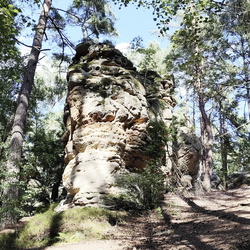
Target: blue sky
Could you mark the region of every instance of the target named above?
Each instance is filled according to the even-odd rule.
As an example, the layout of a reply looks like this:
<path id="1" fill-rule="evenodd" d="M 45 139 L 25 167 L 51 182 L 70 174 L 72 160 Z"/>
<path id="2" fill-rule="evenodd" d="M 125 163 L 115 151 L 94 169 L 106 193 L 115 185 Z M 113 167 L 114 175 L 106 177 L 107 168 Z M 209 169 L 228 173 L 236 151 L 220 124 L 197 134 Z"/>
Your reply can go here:
<path id="1" fill-rule="evenodd" d="M 161 45 L 163 47 L 168 45 L 168 42 L 166 38 L 158 38 L 158 30 L 156 26 L 156 22 L 153 21 L 152 9 L 147 9 L 143 8 L 137 9 L 134 5 L 130 5 L 127 7 L 122 7 L 120 10 L 118 6 L 114 6 L 114 12 L 117 18 L 116 25 L 119 35 L 119 37 L 114 39 L 118 43 L 127 43 L 131 42 L 134 37 L 141 36 L 143 39 L 146 46 L 150 41 L 158 41 Z"/>
<path id="2" fill-rule="evenodd" d="M 145 47 L 151 41 L 157 41 L 160 43 L 161 47 L 165 48 L 169 44 L 166 38 L 160 38 L 158 37 L 156 24 L 153 20 L 152 8 L 151 10 L 143 8 L 136 9 L 136 7 L 131 4 L 127 7 L 123 6 L 120 10 L 118 5 L 112 4 L 112 9 L 117 19 L 115 26 L 119 34 L 119 37 L 113 37 L 110 39 L 117 44 L 122 43 L 130 43 L 134 37 L 141 36 L 143 39 Z M 66 9 L 71 1 L 67 0 L 61 1 L 63 0 L 54 0 L 53 3 L 54 6 L 59 8 Z M 72 28 L 68 34 L 72 40 L 81 40 L 81 31 L 77 32 Z"/>

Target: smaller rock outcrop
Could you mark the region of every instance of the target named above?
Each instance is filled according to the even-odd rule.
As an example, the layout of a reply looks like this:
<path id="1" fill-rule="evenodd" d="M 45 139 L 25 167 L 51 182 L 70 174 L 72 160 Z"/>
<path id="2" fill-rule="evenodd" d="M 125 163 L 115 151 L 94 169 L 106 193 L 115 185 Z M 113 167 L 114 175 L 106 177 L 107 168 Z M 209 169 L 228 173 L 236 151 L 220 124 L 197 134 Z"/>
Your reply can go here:
<path id="1" fill-rule="evenodd" d="M 238 172 L 231 174 L 228 178 L 228 183 L 227 183 L 229 188 L 238 188 L 242 186 L 243 185 L 250 185 L 250 172 Z"/>
<path id="2" fill-rule="evenodd" d="M 173 171 L 181 185 L 182 186 L 188 189 L 192 189 L 192 184 L 198 174 L 199 170 L 199 166 L 201 155 L 202 146 L 200 138 L 192 131 L 186 127 L 180 127 L 177 134 L 176 139 L 173 145 L 173 158 L 175 163 L 173 167 Z"/>

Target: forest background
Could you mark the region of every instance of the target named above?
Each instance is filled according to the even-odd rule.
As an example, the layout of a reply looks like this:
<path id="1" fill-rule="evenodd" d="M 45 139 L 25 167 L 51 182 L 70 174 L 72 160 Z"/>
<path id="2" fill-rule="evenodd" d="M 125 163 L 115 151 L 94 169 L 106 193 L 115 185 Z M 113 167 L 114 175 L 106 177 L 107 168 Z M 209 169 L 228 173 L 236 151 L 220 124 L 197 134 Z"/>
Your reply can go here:
<path id="1" fill-rule="evenodd" d="M 64 1 L 63 5 L 58 1 L 23 1 L 0 0 L 0 39 L 1 43 L 0 54 L 1 63 L 0 82 L 0 154 L 1 168 L 0 173 L 1 195 L 1 218 L 8 218 L 9 222 L 16 219 L 23 213 L 32 213 L 34 204 L 39 198 L 40 202 L 50 203 L 59 199 L 59 189 L 64 168 L 63 158 L 64 154 L 61 139 L 64 130 L 62 116 L 67 87 L 65 77 L 67 68 L 71 61 L 76 44 L 87 39 L 111 40 L 118 45 L 122 41 L 114 38 L 117 34 L 115 17 L 110 6 L 117 6 L 112 10 L 119 16 L 117 9 L 122 8 L 126 14 L 126 19 L 132 19 L 127 5 L 134 4 L 135 13 L 145 12 L 146 20 L 154 20 L 156 36 L 160 36 L 158 42 L 153 41 L 144 46 L 142 40 L 151 40 L 140 29 L 134 33 L 129 46 L 123 51 L 134 63 L 139 70 L 156 70 L 162 75 L 172 75 L 174 80 L 176 105 L 174 110 L 175 124 L 189 127 L 201 137 L 203 147 L 201 163 L 209 183 L 213 174 L 220 176 L 226 188 L 229 175 L 237 171 L 249 171 L 249 149 L 250 89 L 249 46 L 250 32 L 248 23 L 250 16 L 250 4 L 248 0 L 215 1 L 211 0 L 138 1 L 134 0 L 106 1 L 101 0 L 91 1 Z M 37 54 L 34 70 L 34 81 L 30 80 L 28 90 L 24 95 L 27 100 L 26 114 L 22 114 L 23 122 L 22 131 L 16 130 L 16 116 L 19 104 L 22 97 L 32 53 L 27 56 L 25 52 L 34 48 Z M 147 26 L 148 22 L 144 22 L 140 14 L 134 22 Z M 34 42 L 39 31 L 42 36 L 38 46 Z M 126 23 L 126 30 L 133 35 L 133 26 Z M 36 14 L 45 12 L 44 5 L 49 6 L 47 16 Z M 16 147 L 15 140 L 21 142 L 19 148 Z M 17 133 L 20 139 L 14 138 Z"/>

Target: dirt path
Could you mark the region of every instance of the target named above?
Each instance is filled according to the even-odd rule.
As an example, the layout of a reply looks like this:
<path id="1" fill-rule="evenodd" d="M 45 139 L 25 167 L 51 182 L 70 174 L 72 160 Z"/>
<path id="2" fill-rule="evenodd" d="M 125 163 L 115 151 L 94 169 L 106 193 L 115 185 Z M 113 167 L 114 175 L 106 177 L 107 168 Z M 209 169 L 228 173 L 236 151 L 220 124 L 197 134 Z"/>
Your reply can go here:
<path id="1" fill-rule="evenodd" d="M 250 186 L 244 188 L 225 192 L 219 191 L 214 191 L 201 197 L 187 196 L 180 196 L 173 194 L 166 194 L 163 206 L 151 213 L 134 216 L 130 221 L 123 224 L 118 224 L 110 234 L 110 239 L 106 240 L 88 241 L 80 243 L 59 245 L 45 248 L 48 250 L 111 250 L 115 249 L 132 250 L 172 250 L 185 249 L 208 250 L 250 250 Z"/>

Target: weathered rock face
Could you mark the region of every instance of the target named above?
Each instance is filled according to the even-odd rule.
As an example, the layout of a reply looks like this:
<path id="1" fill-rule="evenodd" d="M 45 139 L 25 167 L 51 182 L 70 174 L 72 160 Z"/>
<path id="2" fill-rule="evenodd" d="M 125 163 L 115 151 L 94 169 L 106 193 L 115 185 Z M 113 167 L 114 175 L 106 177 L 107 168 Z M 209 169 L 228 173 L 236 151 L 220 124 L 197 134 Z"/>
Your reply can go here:
<path id="1" fill-rule="evenodd" d="M 100 205 L 102 194 L 119 192 L 115 184 L 116 176 L 129 169 L 143 168 L 150 158 L 146 151 L 148 136 L 147 128 L 150 120 L 160 119 L 169 126 L 171 122 L 173 100 L 170 93 L 172 86 L 170 81 L 163 80 L 156 72 L 147 72 L 147 74 L 139 74 L 128 59 L 118 50 L 108 43 L 95 44 L 88 42 L 77 46 L 74 62 L 68 69 L 68 96 L 66 102 L 64 118 L 67 130 L 64 136 L 65 146 L 65 161 L 67 165 L 63 175 L 63 184 L 72 199 L 72 203 L 76 205 Z"/>
<path id="2" fill-rule="evenodd" d="M 180 181 L 183 187 L 187 187 L 185 188 L 190 189 L 192 188 L 192 181 L 193 179 L 194 181 L 198 174 L 199 170 L 199 165 L 201 156 L 201 152 L 202 146 L 200 138 L 188 128 L 186 127 L 181 127 L 178 129 L 177 140 L 175 143 L 174 150 L 174 159 L 178 173 L 178 174 L 181 178 Z"/>
<path id="3" fill-rule="evenodd" d="M 178 140 L 176 148 L 175 147 L 177 161 L 179 170 L 184 174 L 187 174 L 192 176 L 197 175 L 199 168 L 199 163 L 201 155 L 201 151 L 202 147 L 200 138 L 194 133 L 189 129 L 186 127 L 180 127 L 178 133 Z"/>

